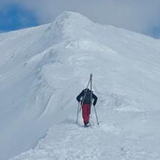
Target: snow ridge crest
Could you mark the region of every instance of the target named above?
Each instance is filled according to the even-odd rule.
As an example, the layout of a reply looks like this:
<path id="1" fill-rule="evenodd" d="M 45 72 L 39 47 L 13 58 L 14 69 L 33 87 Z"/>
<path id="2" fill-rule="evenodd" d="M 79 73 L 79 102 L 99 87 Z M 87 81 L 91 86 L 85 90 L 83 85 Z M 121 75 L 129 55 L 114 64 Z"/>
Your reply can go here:
<path id="1" fill-rule="evenodd" d="M 72 12 L 68 11 L 65 11 L 57 17 L 56 20 L 49 25 L 48 29 L 53 31 L 54 36 L 58 38 L 62 37 L 65 38 L 71 37 L 79 37 L 80 34 L 78 33 L 82 33 L 81 34 L 86 32 L 86 29 L 91 28 L 93 28 L 94 24 L 93 22 L 86 17 L 82 15 L 79 13 Z"/>

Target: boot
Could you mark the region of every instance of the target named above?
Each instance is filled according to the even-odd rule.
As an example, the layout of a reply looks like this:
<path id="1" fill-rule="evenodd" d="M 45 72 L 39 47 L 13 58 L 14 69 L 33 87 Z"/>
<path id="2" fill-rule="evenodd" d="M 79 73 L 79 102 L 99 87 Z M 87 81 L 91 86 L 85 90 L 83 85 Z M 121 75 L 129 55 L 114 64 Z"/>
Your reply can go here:
<path id="1" fill-rule="evenodd" d="M 84 122 L 84 127 L 89 127 L 89 122 Z"/>

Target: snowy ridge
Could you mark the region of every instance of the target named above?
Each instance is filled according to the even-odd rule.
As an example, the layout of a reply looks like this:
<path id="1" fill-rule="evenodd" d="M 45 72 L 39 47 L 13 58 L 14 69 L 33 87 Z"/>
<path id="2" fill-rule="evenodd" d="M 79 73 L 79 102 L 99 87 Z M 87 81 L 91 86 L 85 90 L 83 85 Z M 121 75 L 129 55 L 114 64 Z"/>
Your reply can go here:
<path id="1" fill-rule="evenodd" d="M 149 145 L 153 143 L 153 138 L 151 135 L 155 136 L 154 131 L 152 133 L 149 137 L 149 135 L 144 138 L 141 137 L 142 133 L 138 133 L 139 131 L 135 132 L 131 132 L 128 135 L 128 131 L 123 129 L 122 122 L 117 124 L 113 123 L 113 119 L 109 122 L 105 121 L 101 122 L 101 126 L 94 126 L 94 128 L 84 128 L 80 125 L 81 126 L 76 126 L 74 121 L 70 119 L 66 119 L 65 121 L 57 125 L 54 125 L 48 132 L 46 137 L 40 141 L 36 147 L 27 151 L 12 159 L 13 160 L 33 160 L 31 159 L 37 160 L 41 159 L 48 160 L 56 159 L 61 160 L 61 159 L 76 160 L 82 159 L 93 160 L 106 159 L 113 160 L 120 159 L 118 160 L 128 159 L 132 159 L 137 160 L 144 159 L 149 160 L 151 159 L 158 160 L 159 158 L 158 150 L 155 146 L 154 149 Z M 138 115 L 134 113 L 129 113 L 129 116 L 133 117 Z M 122 114 L 120 119 L 124 120 Z M 112 118 L 113 112 L 112 115 L 107 117 Z M 92 116 L 92 121 L 96 122 L 95 121 Z M 128 123 L 132 123 L 132 119 L 131 121 Z M 141 131 L 147 133 L 146 131 Z M 124 127 L 126 128 L 131 126 Z M 143 113 L 141 116 L 143 117 Z M 134 127 L 139 127 L 135 126 Z"/>
<path id="2" fill-rule="evenodd" d="M 159 147 L 160 141 L 159 137 L 160 131 L 159 127 L 160 103 L 159 98 L 160 62 L 160 41 L 132 32 L 110 26 L 103 26 L 92 22 L 78 13 L 64 12 L 53 23 L 37 27 L 0 35 L 0 111 L 0 126 L 1 130 L 0 135 L 0 159 L 5 160 L 11 158 L 11 160 L 31 160 L 42 159 L 46 160 L 55 159 L 100 159 L 121 160 L 125 159 L 136 160 L 159 160 L 160 156 Z M 86 86 L 90 73 L 93 73 L 93 90 L 98 97 L 97 111 L 100 119 L 100 127 L 85 129 L 74 124 L 77 108 L 76 95 Z M 92 109 L 92 121 L 95 125 L 94 111 Z M 82 119 L 79 114 L 79 124 L 82 125 Z M 41 140 L 40 139 L 47 133 L 46 137 Z M 38 139 L 40 141 L 37 146 Z M 19 154 L 19 156 L 13 157 Z"/>
<path id="3" fill-rule="evenodd" d="M 52 29 L 50 30 L 54 31 L 54 37 L 58 38 L 63 38 L 63 40 L 69 38 L 74 38 L 72 39 L 78 38 L 78 40 L 81 36 L 82 35 L 87 37 L 88 35 L 90 38 L 91 34 L 91 33 L 86 30 L 89 28 L 94 29 L 96 27 L 94 23 L 87 18 L 78 13 L 68 12 L 62 12 L 64 13 L 60 14 L 54 22 L 50 24 L 49 29 Z"/>

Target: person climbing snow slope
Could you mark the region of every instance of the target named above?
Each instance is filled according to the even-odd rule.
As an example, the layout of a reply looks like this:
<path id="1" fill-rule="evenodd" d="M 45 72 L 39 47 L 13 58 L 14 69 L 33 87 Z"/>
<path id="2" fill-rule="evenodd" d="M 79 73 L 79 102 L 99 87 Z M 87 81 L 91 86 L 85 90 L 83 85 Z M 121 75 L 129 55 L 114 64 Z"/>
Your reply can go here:
<path id="1" fill-rule="evenodd" d="M 86 127 L 90 126 L 89 125 L 89 119 L 90 113 L 92 102 L 93 100 L 93 105 L 95 106 L 97 102 L 97 98 L 98 100 L 97 96 L 89 89 L 87 88 L 83 90 L 82 91 L 76 98 L 79 103 L 81 103 L 82 111 L 82 115 L 85 128 Z"/>

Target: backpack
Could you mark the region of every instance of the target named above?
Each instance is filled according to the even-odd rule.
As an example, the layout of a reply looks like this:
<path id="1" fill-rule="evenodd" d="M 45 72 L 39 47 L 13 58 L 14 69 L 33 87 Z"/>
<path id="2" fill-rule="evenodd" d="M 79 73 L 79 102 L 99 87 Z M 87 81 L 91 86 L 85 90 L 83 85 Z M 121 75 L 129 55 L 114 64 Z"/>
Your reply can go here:
<path id="1" fill-rule="evenodd" d="M 84 100 L 84 103 L 89 104 L 91 104 L 91 97 L 92 93 L 89 89 L 85 89 L 84 92 L 84 98 L 83 96 Z"/>

